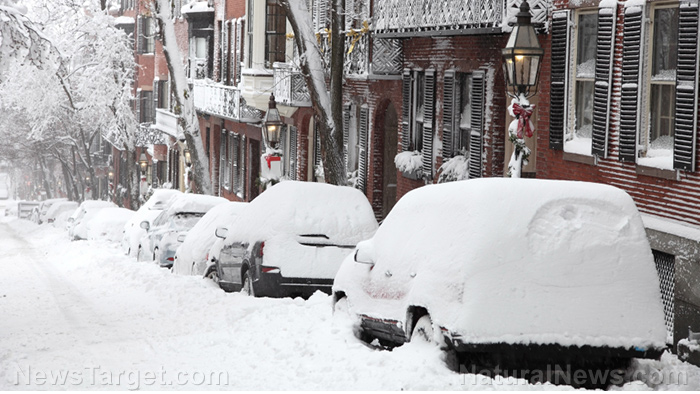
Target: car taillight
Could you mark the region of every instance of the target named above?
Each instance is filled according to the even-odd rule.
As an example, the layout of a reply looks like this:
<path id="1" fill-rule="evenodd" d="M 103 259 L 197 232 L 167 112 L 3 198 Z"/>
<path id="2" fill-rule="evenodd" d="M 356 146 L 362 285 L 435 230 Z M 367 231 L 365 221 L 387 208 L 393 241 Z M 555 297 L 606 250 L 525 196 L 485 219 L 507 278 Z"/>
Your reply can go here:
<path id="1" fill-rule="evenodd" d="M 261 270 L 263 273 L 280 273 L 280 269 L 276 267 L 272 267 L 263 266 L 262 265 Z"/>
<path id="2" fill-rule="evenodd" d="M 263 250 L 265 246 L 265 242 L 262 242 L 260 246 L 260 249 L 259 254 L 261 258 L 263 255 Z"/>
<path id="3" fill-rule="evenodd" d="M 174 261 L 174 258 L 172 257 L 170 257 L 165 260 L 169 261 Z"/>

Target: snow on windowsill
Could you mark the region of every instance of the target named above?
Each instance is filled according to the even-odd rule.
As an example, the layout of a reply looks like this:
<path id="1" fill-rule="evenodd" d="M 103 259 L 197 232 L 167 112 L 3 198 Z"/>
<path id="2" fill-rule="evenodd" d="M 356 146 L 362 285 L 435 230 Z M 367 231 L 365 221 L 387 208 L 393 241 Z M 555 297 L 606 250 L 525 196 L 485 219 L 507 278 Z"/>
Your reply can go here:
<path id="1" fill-rule="evenodd" d="M 592 139 L 590 138 L 574 137 L 573 139 L 565 142 L 564 145 L 564 152 L 583 155 L 592 156 Z"/>
<path id="2" fill-rule="evenodd" d="M 676 220 L 662 217 L 646 213 L 641 213 L 641 215 L 645 228 L 657 231 L 663 233 L 670 234 L 696 242 L 700 242 L 700 226 L 694 225 Z"/>
<path id="3" fill-rule="evenodd" d="M 671 150 L 663 149 L 651 149 L 647 151 L 646 157 L 642 157 L 637 159 L 637 164 L 648 167 L 657 168 L 665 170 L 673 170 L 673 156 Z"/>

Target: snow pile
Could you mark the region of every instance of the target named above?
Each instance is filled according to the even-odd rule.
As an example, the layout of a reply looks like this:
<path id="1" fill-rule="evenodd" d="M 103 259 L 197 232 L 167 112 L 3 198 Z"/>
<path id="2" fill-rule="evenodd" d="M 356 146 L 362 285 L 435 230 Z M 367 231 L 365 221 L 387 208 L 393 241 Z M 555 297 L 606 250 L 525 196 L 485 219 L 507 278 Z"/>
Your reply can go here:
<path id="1" fill-rule="evenodd" d="M 69 234 L 74 239 L 87 239 L 88 233 L 88 224 L 94 217 L 97 212 L 102 209 L 112 207 L 117 207 L 114 203 L 106 201 L 96 200 L 89 200 L 83 202 L 73 216 L 74 218 L 73 226 Z"/>
<path id="2" fill-rule="evenodd" d="M 421 153 L 418 151 L 404 151 L 397 154 L 394 159 L 396 167 L 398 170 L 404 173 L 409 173 L 422 170 L 422 162 Z"/>
<path id="3" fill-rule="evenodd" d="M 124 225 L 136 212 L 125 208 L 112 207 L 102 209 L 95 213 L 94 218 L 87 223 L 87 239 L 103 239 L 114 242 L 118 242 L 122 239 L 124 231 Z"/>
<path id="4" fill-rule="evenodd" d="M 80 205 L 76 202 L 72 201 L 65 201 L 63 202 L 58 202 L 52 205 L 48 210 L 45 216 L 46 222 L 51 221 L 54 227 L 62 228 L 66 225 L 66 221 Z"/>
<path id="5" fill-rule="evenodd" d="M 0 311 L 0 390 L 92 389 L 204 390 L 412 390 L 564 390 L 567 386 L 529 385 L 521 380 L 457 373 L 447 370 L 438 347 L 417 343 L 408 344 L 393 351 L 380 351 L 366 347 L 355 338 L 347 321 L 332 315 L 330 297 L 318 293 L 308 300 L 251 298 L 238 293 L 225 293 L 208 280 L 197 277 L 174 275 L 152 264 L 137 264 L 114 245 L 103 241 L 69 242 L 62 230 L 12 218 L 0 218 Z M 623 389 L 664 389 L 700 390 L 700 368 L 679 361 L 672 355 L 666 355 L 659 361 L 639 361 L 630 372 L 630 382 Z M 639 372 L 660 370 L 665 375 L 684 373 L 688 383 L 673 386 L 672 379 L 656 385 Z"/>
<path id="6" fill-rule="evenodd" d="M 468 156 L 458 155 L 449 159 L 440 166 L 439 173 L 440 173 L 438 183 L 442 183 L 468 179 L 469 175 L 468 171 L 469 167 L 469 163 Z"/>
<path id="7" fill-rule="evenodd" d="M 622 190 L 606 185 L 578 182 L 491 178 L 432 185 L 408 192 L 397 204 L 372 239 L 357 247 L 376 262 L 372 270 L 348 257 L 336 278 L 334 289 L 345 291 L 356 312 L 404 322 L 408 305 L 426 306 L 435 323 L 463 336 L 465 342 L 480 343 L 494 342 L 664 348 L 666 332 L 656 270 L 641 218 L 631 198 Z"/>
<path id="8" fill-rule="evenodd" d="M 215 206 L 221 204 L 229 202 L 227 199 L 220 197 L 196 194 L 182 194 L 173 199 L 169 208 L 168 209 L 169 214 L 172 215 L 183 212 L 194 213 L 205 213 Z"/>
<path id="9" fill-rule="evenodd" d="M 159 213 L 168 208 L 174 198 L 182 194 L 179 190 L 169 189 L 155 189 L 150 197 L 124 225 L 124 236 L 122 240 L 122 247 L 126 253 L 136 256 L 139 240 L 145 235 L 146 231 L 140 228 L 141 221 L 151 221 L 157 217 Z"/>
<path id="10" fill-rule="evenodd" d="M 230 228 L 242 211 L 249 204 L 240 202 L 230 202 L 218 205 L 214 207 L 203 216 L 192 229 L 188 232 L 185 240 L 177 250 L 173 267 L 173 272 L 184 275 L 203 274 L 206 267 L 206 257 L 210 249 L 216 240 L 215 232 L 218 227 Z"/>

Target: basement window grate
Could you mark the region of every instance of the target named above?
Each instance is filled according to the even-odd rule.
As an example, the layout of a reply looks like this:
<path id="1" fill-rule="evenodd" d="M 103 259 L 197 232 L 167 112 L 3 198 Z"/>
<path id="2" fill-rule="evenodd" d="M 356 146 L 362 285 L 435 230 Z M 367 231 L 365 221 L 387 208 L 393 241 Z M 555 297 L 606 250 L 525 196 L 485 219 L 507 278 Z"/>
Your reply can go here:
<path id="1" fill-rule="evenodd" d="M 675 276 L 675 256 L 664 252 L 652 250 L 656 267 L 659 278 L 660 288 L 664 310 L 666 329 L 667 327 L 667 342 L 671 343 L 673 339 L 674 317 Z"/>

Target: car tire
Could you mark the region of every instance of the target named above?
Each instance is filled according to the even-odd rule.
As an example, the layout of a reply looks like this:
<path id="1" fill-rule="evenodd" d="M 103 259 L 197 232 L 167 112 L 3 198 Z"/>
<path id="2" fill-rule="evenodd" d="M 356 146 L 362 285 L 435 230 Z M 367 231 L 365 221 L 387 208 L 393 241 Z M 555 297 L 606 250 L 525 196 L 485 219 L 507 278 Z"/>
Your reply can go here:
<path id="1" fill-rule="evenodd" d="M 427 314 L 420 317 L 416 322 L 413 328 L 411 335 L 410 342 L 416 342 L 431 343 L 435 342 L 434 337 L 434 332 L 432 320 Z"/>
<path id="2" fill-rule="evenodd" d="M 241 292 L 245 294 L 250 296 L 255 297 L 255 293 L 253 283 L 247 271 L 243 273 L 243 281 Z"/>
<path id="3" fill-rule="evenodd" d="M 212 280 L 215 284 L 219 285 L 220 280 L 216 266 L 211 266 L 205 275 L 205 278 Z"/>

